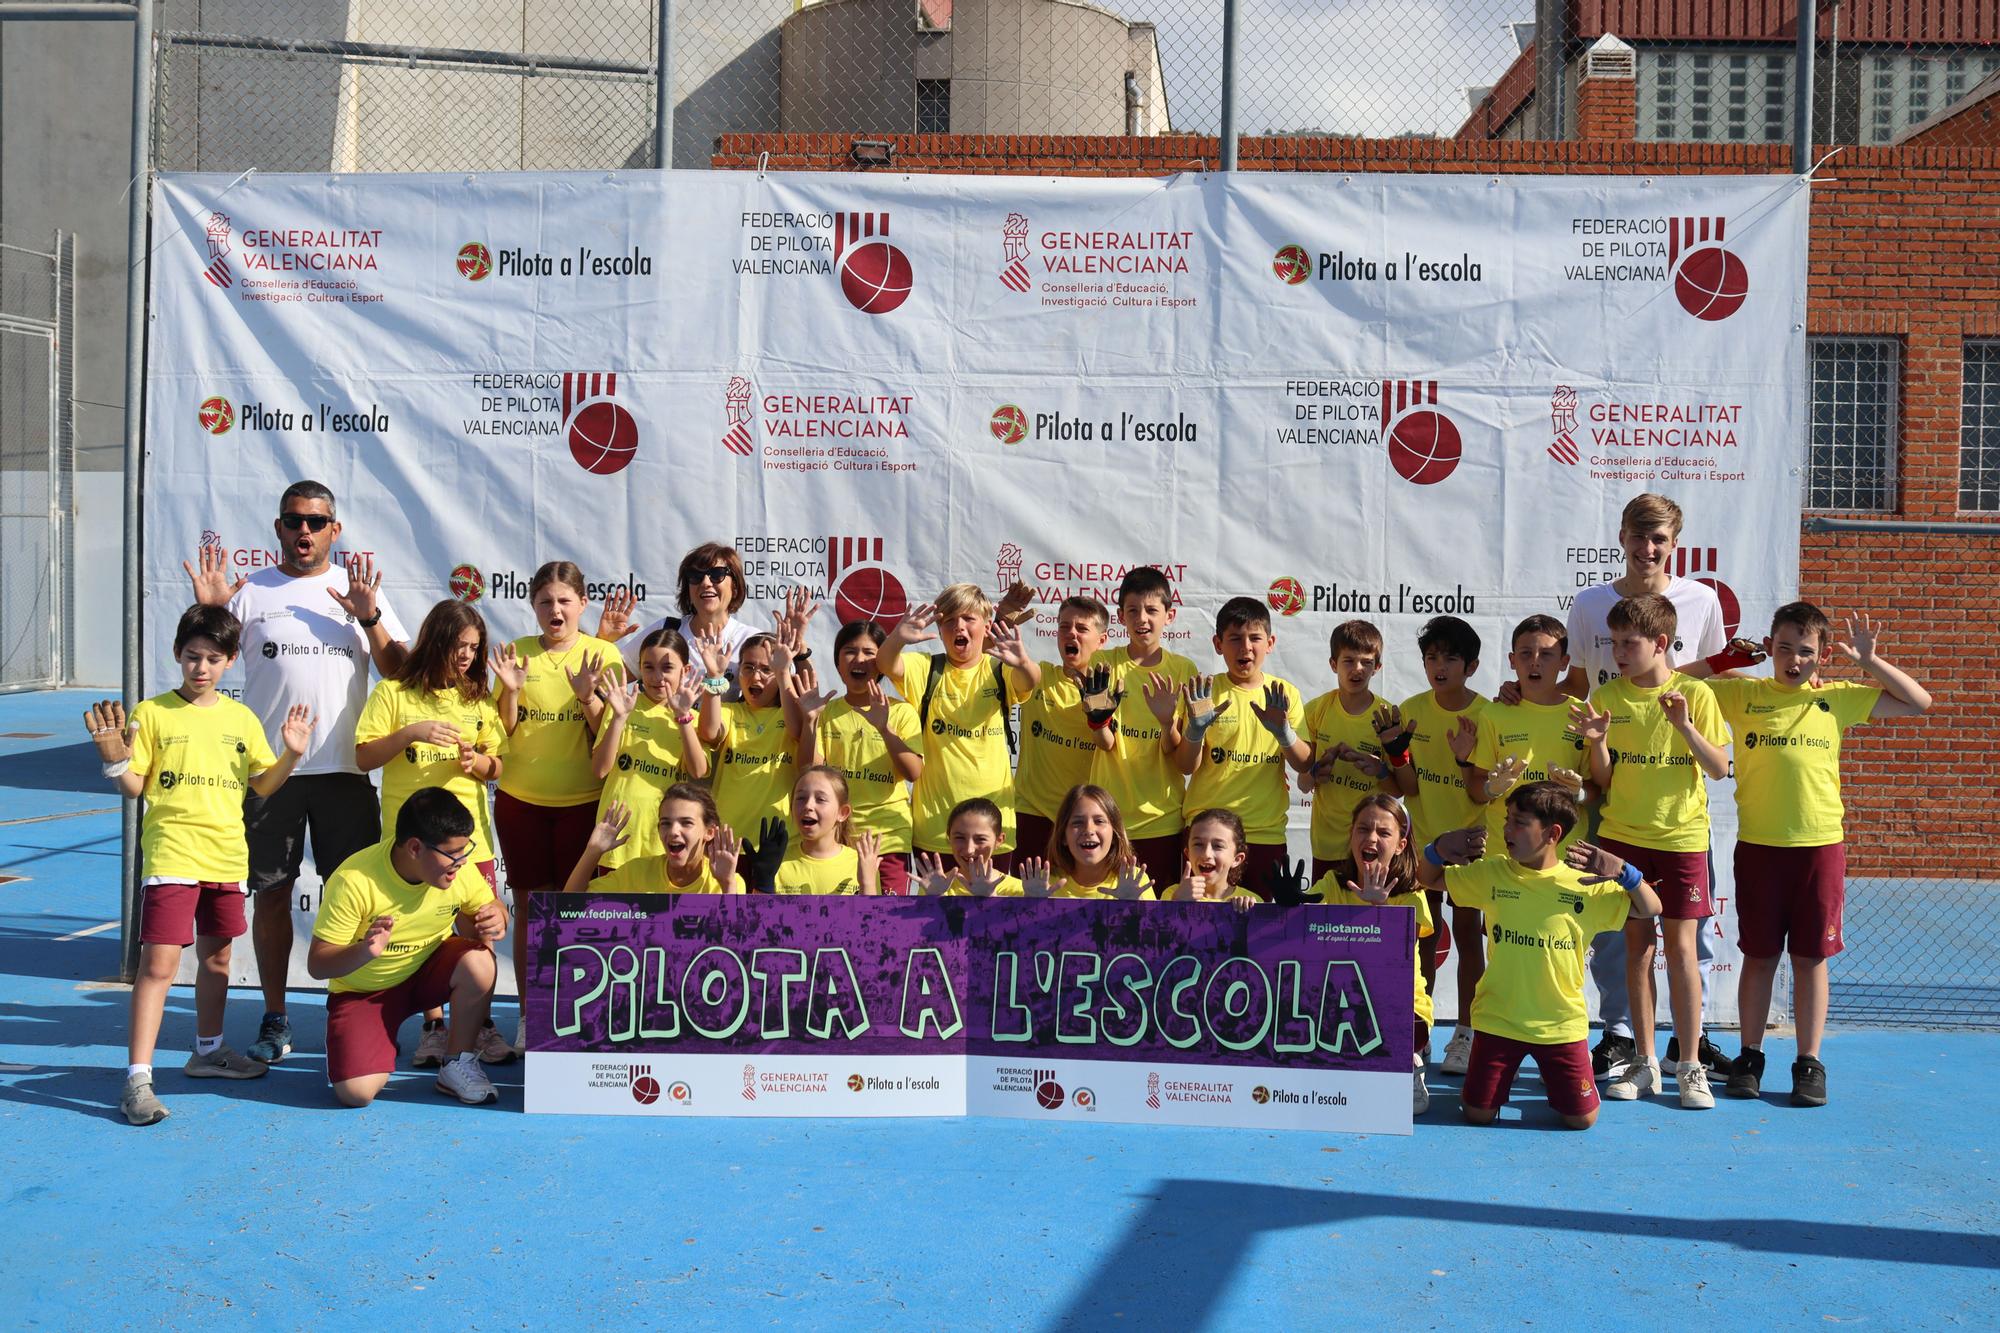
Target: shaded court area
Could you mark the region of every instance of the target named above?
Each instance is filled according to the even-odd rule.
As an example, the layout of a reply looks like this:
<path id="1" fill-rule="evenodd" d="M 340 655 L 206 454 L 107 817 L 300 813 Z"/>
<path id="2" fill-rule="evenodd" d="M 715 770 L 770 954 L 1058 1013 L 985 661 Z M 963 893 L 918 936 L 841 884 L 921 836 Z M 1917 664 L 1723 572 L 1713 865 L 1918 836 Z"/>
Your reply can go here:
<path id="1" fill-rule="evenodd" d="M 2000 1284 L 2000 1091 L 1986 1074 L 2000 1048 L 1996 1034 L 1837 1030 L 1826 1045 L 1833 1104 L 1813 1112 L 1785 1105 L 1790 1046 L 1774 1040 L 1766 1099 L 1683 1113 L 1672 1098 L 1608 1107 L 1592 1132 L 1561 1132 L 1528 1074 L 1499 1127 L 1477 1131 L 1458 1122 L 1454 1079 L 1435 1079 L 1433 1106 L 1410 1139 L 1004 1121 L 658 1121 L 523 1116 L 519 1067 L 495 1069 L 501 1106 L 468 1109 L 435 1094 L 428 1074 L 406 1073 L 366 1112 L 334 1110 L 325 1093 L 320 999 L 294 995 L 301 1050 L 255 1083 L 190 1082 L 178 1071 L 192 1036 L 192 991 L 173 993 L 157 1084 L 173 1118 L 143 1130 L 118 1115 L 127 991 L 116 983 L 117 813 L 78 723 L 84 694 L 0 697 L 0 759 L 0 878 L 0 954 L 0 1308 L 28 1327 L 317 1326 L 337 1318 L 405 1327 L 747 1326 L 1269 1327 L 1274 1319 L 1317 1324 L 1655 1326 L 1695 1316 L 1787 1324 L 1989 1325 Z M 255 1032 L 258 998 L 234 994 L 227 1029 L 239 1049 Z"/>

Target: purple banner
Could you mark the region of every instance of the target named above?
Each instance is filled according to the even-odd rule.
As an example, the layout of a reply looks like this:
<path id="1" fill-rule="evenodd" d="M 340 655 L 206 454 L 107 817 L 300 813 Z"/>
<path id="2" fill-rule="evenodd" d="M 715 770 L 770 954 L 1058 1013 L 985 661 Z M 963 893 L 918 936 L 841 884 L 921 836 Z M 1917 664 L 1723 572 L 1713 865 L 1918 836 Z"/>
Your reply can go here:
<path id="1" fill-rule="evenodd" d="M 1402 1073 L 1411 1069 L 1414 921 L 1408 909 L 1234 907 L 1061 900 L 636 895 L 535 895 L 528 930 L 528 1038 L 532 1052 L 651 1055 L 983 1056 L 1028 1062 L 1067 1059 Z"/>

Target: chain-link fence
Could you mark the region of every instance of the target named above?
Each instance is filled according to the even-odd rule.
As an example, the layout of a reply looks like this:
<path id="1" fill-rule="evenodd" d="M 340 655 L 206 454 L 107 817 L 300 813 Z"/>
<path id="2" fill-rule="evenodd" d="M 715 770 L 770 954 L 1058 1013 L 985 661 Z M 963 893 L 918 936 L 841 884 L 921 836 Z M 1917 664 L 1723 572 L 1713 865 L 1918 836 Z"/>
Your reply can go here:
<path id="1" fill-rule="evenodd" d="M 73 242 L 58 234 L 48 252 L 0 243 L 0 691 L 49 687 L 61 681 L 64 658 L 61 607 L 67 604 L 66 516 L 73 510 L 68 487 L 74 471 L 72 392 Z"/>
<path id="2" fill-rule="evenodd" d="M 1847 951 L 1831 964 L 1830 1020 L 1848 1024 L 2000 1028 L 2000 957 L 1981 925 L 2000 901 L 2000 881 L 1971 879 L 1855 877 L 1849 880 L 1844 934 Z M 1967 848 L 1966 865 L 1985 869 L 2000 860 L 2000 847 L 1989 837 Z M 1850 821 L 1850 837 L 1865 836 L 1866 811 Z"/>

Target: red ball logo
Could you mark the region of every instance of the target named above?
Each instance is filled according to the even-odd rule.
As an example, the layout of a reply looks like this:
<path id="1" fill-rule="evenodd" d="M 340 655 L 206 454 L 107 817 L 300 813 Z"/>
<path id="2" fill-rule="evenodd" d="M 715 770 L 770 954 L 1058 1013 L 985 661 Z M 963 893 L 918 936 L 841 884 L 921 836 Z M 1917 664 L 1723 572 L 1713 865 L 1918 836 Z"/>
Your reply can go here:
<path id="1" fill-rule="evenodd" d="M 1018 405 L 1007 404 L 995 408 L 989 420 L 989 428 L 994 438 L 1004 444 L 1011 445 L 1018 444 L 1027 434 L 1027 415 Z"/>
<path id="2" fill-rule="evenodd" d="M 618 472 L 628 465 L 636 454 L 638 431 L 635 420 L 621 405 L 613 401 L 600 399 L 587 404 L 574 413 L 568 422 L 568 441 L 574 460 L 585 470 L 595 474 L 606 475 Z"/>
<path id="3" fill-rule="evenodd" d="M 232 404 L 225 398 L 220 396 L 212 396 L 202 402 L 199 409 L 198 420 L 202 429 L 212 434 L 219 435 L 226 433 L 233 427 L 235 416 Z"/>
<path id="4" fill-rule="evenodd" d="M 1287 285 L 1299 285 L 1306 281 L 1311 272 L 1311 260 L 1307 250 L 1296 244 L 1287 244 L 1277 251 L 1272 264 L 1274 274 Z"/>
<path id="5" fill-rule="evenodd" d="M 835 612 L 841 625 L 857 621 L 867 621 L 885 629 L 893 628 L 908 610 L 907 593 L 897 576 L 883 565 L 869 563 L 852 566 L 845 571 L 833 594 Z"/>
<path id="6" fill-rule="evenodd" d="M 1741 610 L 1739 598 L 1728 585 L 1710 575 L 1695 576 L 1695 581 L 1708 587 L 1716 593 L 1723 617 L 1725 638 L 1734 638 L 1740 629 L 1741 621 Z"/>
<path id="7" fill-rule="evenodd" d="M 848 1077 L 846 1083 L 849 1090 L 855 1092 L 859 1092 L 863 1090 L 864 1086 L 864 1081 L 862 1076 L 858 1074 L 853 1074 Z"/>
<path id="8" fill-rule="evenodd" d="M 1749 293 L 1747 271 L 1740 258 L 1718 246 L 1710 245 L 1692 251 L 1685 255 L 1675 275 L 1675 294 L 1688 314 L 1705 321 L 1716 321 L 1727 318 L 1740 308 Z"/>
<path id="9" fill-rule="evenodd" d="M 1060 1084 L 1051 1079 L 1041 1082 L 1034 1091 L 1039 1105 L 1046 1110 L 1053 1110 L 1063 1105 L 1066 1093 Z"/>
<path id="10" fill-rule="evenodd" d="M 1397 421 L 1390 434 L 1389 451 L 1391 464 L 1402 478 L 1419 485 L 1437 484 L 1450 476 L 1460 461 L 1462 447 L 1459 431 L 1450 419 L 1433 410 L 1421 409 L 1410 413 Z"/>
<path id="11" fill-rule="evenodd" d="M 640 1076 L 631 1083 L 631 1092 L 635 1101 L 643 1105 L 650 1105 L 658 1100 L 661 1090 L 658 1081 L 650 1076 Z"/>
<path id="12" fill-rule="evenodd" d="M 1303 587 L 1297 579 L 1287 576 L 1274 580 L 1267 591 L 1267 604 L 1288 618 L 1296 615 L 1304 608 L 1305 598 Z"/>
<path id="13" fill-rule="evenodd" d="M 1258 1085 L 1253 1088 L 1252 1095 L 1253 1101 L 1258 1104 L 1267 1104 L 1270 1099 L 1270 1092 L 1266 1086 Z"/>
<path id="14" fill-rule="evenodd" d="M 472 564 L 461 564 L 454 567 L 450 573 L 448 585 L 451 596 L 463 602 L 470 603 L 480 601 L 485 589 L 484 579 L 480 570 Z"/>
<path id="15" fill-rule="evenodd" d="M 848 251 L 841 261 L 840 280 L 844 295 L 857 309 L 873 315 L 886 314 L 898 308 L 909 296 L 913 281 L 911 264 L 903 252 L 886 241 L 874 240 L 860 245 Z"/>
<path id="16" fill-rule="evenodd" d="M 475 282 L 488 278 L 492 270 L 491 256 L 487 246 L 478 242 L 469 242 L 459 248 L 456 258 L 456 267 L 461 276 Z"/>

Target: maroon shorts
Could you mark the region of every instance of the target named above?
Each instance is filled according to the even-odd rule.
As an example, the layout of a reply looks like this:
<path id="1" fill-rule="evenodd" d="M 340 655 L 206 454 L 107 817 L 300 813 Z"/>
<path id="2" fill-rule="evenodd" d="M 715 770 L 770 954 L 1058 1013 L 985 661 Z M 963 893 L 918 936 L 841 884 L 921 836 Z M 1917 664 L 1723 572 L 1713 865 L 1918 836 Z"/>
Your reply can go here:
<path id="1" fill-rule="evenodd" d="M 1014 847 L 1016 855 L 1021 857 L 1050 858 L 1049 847 L 1055 827 L 1051 819 L 1017 809 Z"/>
<path id="2" fill-rule="evenodd" d="M 233 939 L 246 933 L 245 896 L 240 883 L 157 883 L 144 888 L 140 943 L 185 947 L 193 944 L 197 936 Z"/>
<path id="3" fill-rule="evenodd" d="M 878 872 L 880 892 L 885 896 L 907 896 L 910 890 L 909 853 L 886 853 L 881 856 Z"/>
<path id="4" fill-rule="evenodd" d="M 1315 856 L 1311 859 L 1311 870 L 1312 882 L 1316 883 L 1335 868 L 1340 862 Z"/>
<path id="5" fill-rule="evenodd" d="M 1601 837 L 1595 844 L 1638 867 L 1661 901 L 1661 919 L 1705 919 L 1714 915 L 1708 867 L 1708 851 L 1676 852 L 1640 847 Z"/>
<path id="6" fill-rule="evenodd" d="M 562 888 L 580 859 L 596 822 L 596 801 L 572 806 L 542 806 L 528 803 L 501 791 L 496 794 L 494 805 L 495 833 L 506 864 L 510 889 L 531 891 Z"/>
<path id="7" fill-rule="evenodd" d="M 1169 892 L 1182 881 L 1185 868 L 1185 833 L 1177 833 L 1152 837 L 1131 839 L 1132 854 L 1146 871 L 1158 890 L 1164 886 Z"/>
<path id="8" fill-rule="evenodd" d="M 1475 1031 L 1461 1093 L 1462 1103 L 1479 1110 L 1496 1110 L 1505 1105 L 1515 1076 L 1525 1057 L 1533 1055 L 1553 1109 L 1564 1116 L 1585 1116 L 1600 1106 L 1587 1038 L 1565 1043 L 1537 1044 Z"/>
<path id="9" fill-rule="evenodd" d="M 1734 859 L 1740 947 L 1745 956 L 1763 959 L 1786 953 L 1803 958 L 1827 959 L 1842 951 L 1845 864 L 1844 843 L 1798 848 L 1774 847 L 1738 841 Z"/>
<path id="10" fill-rule="evenodd" d="M 326 1040 L 327 1077 L 332 1084 L 367 1075 L 393 1073 L 398 1055 L 397 1030 L 409 1016 L 444 1005 L 450 999 L 452 974 L 461 957 L 484 947 L 453 936 L 444 939 L 414 974 L 396 985 L 378 992 L 344 992 L 330 994 L 327 1001 Z"/>

